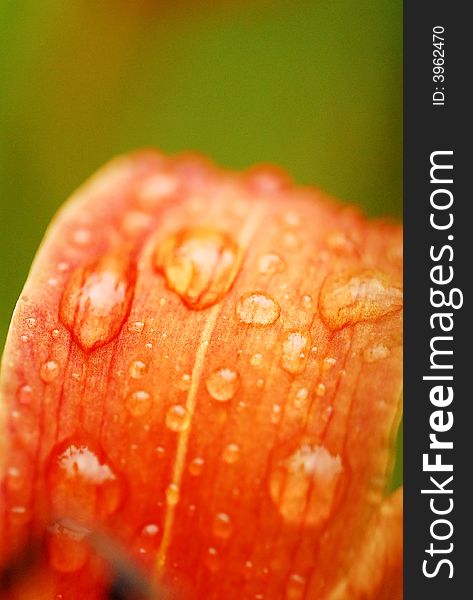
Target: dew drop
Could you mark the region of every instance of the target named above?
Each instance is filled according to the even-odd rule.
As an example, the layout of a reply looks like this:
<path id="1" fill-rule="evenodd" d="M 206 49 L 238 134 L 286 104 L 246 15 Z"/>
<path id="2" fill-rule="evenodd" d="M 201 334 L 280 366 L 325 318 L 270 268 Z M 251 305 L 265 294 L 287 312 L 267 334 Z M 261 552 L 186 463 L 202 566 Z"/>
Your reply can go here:
<path id="1" fill-rule="evenodd" d="M 134 416 L 140 416 L 145 415 L 149 411 L 151 407 L 152 401 L 151 395 L 146 391 L 142 390 L 137 390 L 128 395 L 126 401 L 126 407 L 130 414 Z"/>
<path id="2" fill-rule="evenodd" d="M 178 504 L 180 497 L 180 492 L 179 485 L 175 483 L 172 483 L 167 486 L 166 491 L 166 501 L 169 506 L 175 506 Z"/>
<path id="3" fill-rule="evenodd" d="M 32 518 L 32 513 L 30 509 L 25 506 L 21 505 L 17 505 L 11 507 L 9 511 L 8 517 L 11 523 L 18 526 L 24 525 L 30 522 Z"/>
<path id="4" fill-rule="evenodd" d="M 149 537 L 155 537 L 159 532 L 159 526 L 153 523 L 144 526 L 141 531 L 142 535 Z"/>
<path id="5" fill-rule="evenodd" d="M 302 241 L 298 234 L 294 231 L 286 231 L 282 237 L 282 241 L 285 247 L 289 250 L 293 251 L 299 249 L 302 245 Z"/>
<path id="6" fill-rule="evenodd" d="M 86 266 L 78 268 L 72 273 L 61 301 L 60 310 L 60 319 L 72 334 L 76 342 L 85 350 L 92 350 L 102 346 L 109 342 L 119 333 L 128 314 L 133 296 L 135 276 L 135 270 L 128 258 L 122 255 L 109 254 Z"/>
<path id="7" fill-rule="evenodd" d="M 191 375 L 189 374 L 183 374 L 180 379 L 178 383 L 178 388 L 183 391 L 187 391 L 190 389 L 192 380 L 191 379 Z"/>
<path id="8" fill-rule="evenodd" d="M 140 360 L 135 360 L 130 364 L 129 371 L 130 376 L 134 379 L 140 379 L 144 377 L 148 371 L 148 365 L 144 361 Z"/>
<path id="9" fill-rule="evenodd" d="M 376 345 L 372 347 L 365 350 L 363 356 L 365 361 L 369 363 L 375 362 L 387 358 L 390 354 L 390 350 L 386 346 L 379 344 L 381 345 Z"/>
<path id="10" fill-rule="evenodd" d="M 34 329 L 36 325 L 37 319 L 33 317 L 29 317 L 31 318 L 27 318 L 26 323 L 27 321 L 27 325 L 30 329 Z"/>
<path id="11" fill-rule="evenodd" d="M 239 386 L 240 380 L 238 373 L 232 369 L 224 367 L 214 371 L 206 380 L 206 388 L 211 397 L 220 402 L 226 402 L 233 398 Z"/>
<path id="12" fill-rule="evenodd" d="M 61 332 L 57 329 L 53 329 L 51 332 L 51 336 L 55 339 L 57 339 L 59 337 L 60 333 Z"/>
<path id="13" fill-rule="evenodd" d="M 263 388 L 265 384 L 265 380 L 262 378 L 258 378 L 256 382 L 256 387 L 260 389 L 262 389 Z"/>
<path id="14" fill-rule="evenodd" d="M 225 540 L 229 538 L 232 534 L 233 530 L 233 525 L 230 517 L 225 513 L 218 513 L 215 517 L 213 523 L 212 530 L 214 535 L 219 538 Z"/>
<path id="15" fill-rule="evenodd" d="M 18 391 L 18 402 L 24 405 L 27 405 L 31 403 L 33 396 L 33 390 L 31 386 L 29 385 L 21 385 Z"/>
<path id="16" fill-rule="evenodd" d="M 59 367 L 56 361 L 52 360 L 48 360 L 41 366 L 40 371 L 40 375 L 42 379 L 45 383 L 49 383 L 57 377 L 59 373 Z"/>
<path id="17" fill-rule="evenodd" d="M 273 424 L 277 424 L 280 422 L 282 414 L 282 410 L 280 405 L 278 404 L 273 404 L 271 412 L 271 421 Z"/>
<path id="18" fill-rule="evenodd" d="M 365 320 L 376 319 L 401 309 L 403 304 L 403 297 L 401 288 L 394 286 L 387 275 L 378 271 L 370 270 L 353 272 L 335 273 L 326 278 L 322 286 L 319 299 L 319 306 L 321 318 L 325 325 L 332 330 L 337 330 L 347 325 L 352 325 Z"/>
<path id="19" fill-rule="evenodd" d="M 143 331 L 144 327 L 144 322 L 142 321 L 135 321 L 128 324 L 128 330 L 132 333 L 140 333 Z"/>
<path id="20" fill-rule="evenodd" d="M 86 246 L 90 244 L 92 239 L 92 235 L 89 229 L 83 228 L 78 228 L 72 232 L 72 237 L 71 235 L 72 240 L 76 245 L 81 246 Z"/>
<path id="21" fill-rule="evenodd" d="M 324 371 L 328 371 L 335 365 L 337 361 L 335 358 L 331 357 L 328 357 L 323 360 L 323 369 Z"/>
<path id="22" fill-rule="evenodd" d="M 180 432 L 184 431 L 189 427 L 190 423 L 190 416 L 186 408 L 182 405 L 176 404 L 169 408 L 166 414 L 165 423 L 168 428 L 172 431 L 176 432 Z"/>
<path id="23" fill-rule="evenodd" d="M 145 209 L 154 209 L 163 200 L 171 197 L 177 191 L 179 184 L 178 180 L 172 173 L 158 173 L 143 181 L 137 191 L 137 198 L 141 207 Z"/>
<path id="24" fill-rule="evenodd" d="M 286 267 L 285 261 L 276 253 L 268 253 L 260 257 L 258 261 L 258 268 L 260 273 L 266 275 L 272 275 L 284 271 Z"/>
<path id="25" fill-rule="evenodd" d="M 6 472 L 6 486 L 9 491 L 17 491 L 21 489 L 25 483 L 25 479 L 20 470 L 16 467 L 9 467 Z"/>
<path id="26" fill-rule="evenodd" d="M 302 576 L 296 573 L 292 573 L 289 577 L 287 582 L 286 591 L 286 600 L 301 600 L 304 598 L 306 587 L 306 579 Z"/>
<path id="27" fill-rule="evenodd" d="M 84 528 L 79 526 L 65 525 L 59 522 L 49 527 L 47 534 L 47 553 L 50 566 L 55 570 L 62 573 L 72 573 L 81 569 L 88 560 L 90 552 L 86 538 L 89 532 Z"/>
<path id="28" fill-rule="evenodd" d="M 303 308 L 308 310 L 312 309 L 313 303 L 312 297 L 309 295 L 303 295 L 301 299 L 301 304 Z"/>
<path id="29" fill-rule="evenodd" d="M 55 447 L 51 455 L 48 472 L 48 485 L 49 497 L 53 514 L 61 516 L 65 515 L 76 520 L 89 521 L 96 518 L 102 518 L 113 514 L 118 508 L 123 497 L 123 483 L 114 470 L 105 454 L 95 442 L 78 439 L 66 440 Z"/>
<path id="30" fill-rule="evenodd" d="M 188 469 L 190 474 L 194 476 L 198 476 L 201 475 L 205 463 L 203 458 L 199 457 L 195 457 L 190 463 Z"/>
<path id="31" fill-rule="evenodd" d="M 263 360 L 263 355 L 259 353 L 255 353 L 257 354 L 252 355 L 250 359 L 250 364 L 253 366 L 259 366 L 262 364 Z"/>
<path id="32" fill-rule="evenodd" d="M 280 314 L 280 306 L 271 296 L 263 292 L 249 292 L 242 296 L 239 300 L 236 306 L 236 314 L 240 321 L 247 324 L 266 326 L 270 325 L 277 320 Z"/>
<path id="33" fill-rule="evenodd" d="M 231 286 L 240 268 L 241 260 L 241 252 L 238 246 L 228 234 L 213 228 L 196 228 L 181 231 L 167 238 L 158 248 L 155 254 L 155 267 L 164 274 L 168 287 L 179 295 L 185 304 L 191 308 L 197 310 L 204 309 L 220 301 L 224 296 Z"/>
<path id="34" fill-rule="evenodd" d="M 323 446 L 308 437 L 304 437 L 279 448 L 272 457 L 269 484 L 270 496 L 285 521 L 292 523 L 304 523 L 310 525 L 320 525 L 330 516 L 337 488 L 343 468 L 339 455 L 334 456 Z"/>
<path id="35" fill-rule="evenodd" d="M 307 332 L 303 332 L 294 330 L 286 333 L 282 341 L 282 367 L 288 372 L 292 374 L 300 374 L 305 370 L 309 351 L 310 350 L 311 342 L 310 334 Z"/>
<path id="36" fill-rule="evenodd" d="M 322 397 L 324 396 L 326 392 L 326 388 L 325 384 L 321 383 L 319 383 L 316 388 L 316 392 L 317 396 Z"/>
<path id="37" fill-rule="evenodd" d="M 309 393 L 308 389 L 306 387 L 302 387 L 297 390 L 294 395 L 293 400 L 294 407 L 298 409 L 306 408 L 308 403 Z"/>
<path id="38" fill-rule="evenodd" d="M 222 458 L 225 463 L 230 464 L 234 464 L 239 460 L 240 456 L 240 447 L 234 443 L 229 443 L 224 449 L 222 454 Z"/>

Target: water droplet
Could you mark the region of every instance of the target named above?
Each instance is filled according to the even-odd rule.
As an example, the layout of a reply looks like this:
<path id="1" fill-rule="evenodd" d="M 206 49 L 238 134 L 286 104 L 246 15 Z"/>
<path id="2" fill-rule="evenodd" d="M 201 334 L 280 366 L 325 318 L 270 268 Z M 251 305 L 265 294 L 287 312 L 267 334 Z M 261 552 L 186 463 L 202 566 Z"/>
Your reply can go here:
<path id="1" fill-rule="evenodd" d="M 230 464 L 234 464 L 239 460 L 240 456 L 240 447 L 234 443 L 229 443 L 224 449 L 222 454 L 222 458 L 225 463 Z"/>
<path id="2" fill-rule="evenodd" d="M 74 439 L 65 441 L 55 446 L 50 459 L 48 474 L 48 490 L 53 515 L 64 516 L 86 522 L 111 515 L 118 509 L 123 496 L 123 483 L 115 472 L 103 451 L 94 441 Z"/>
<path id="3" fill-rule="evenodd" d="M 194 476 L 198 476 L 202 473 L 205 462 L 203 458 L 199 457 L 195 457 L 190 463 L 188 469 L 190 474 Z"/>
<path id="4" fill-rule="evenodd" d="M 292 231 L 286 231 L 282 236 L 282 242 L 286 248 L 292 251 L 299 249 L 302 245 L 302 241 L 300 237 L 296 232 Z"/>
<path id="5" fill-rule="evenodd" d="M 273 404 L 271 412 L 271 421 L 273 424 L 277 424 L 280 422 L 282 414 L 282 410 L 280 405 L 278 404 Z"/>
<path id="6" fill-rule="evenodd" d="M 128 330 L 132 333 L 141 333 L 143 330 L 145 325 L 143 321 L 135 321 L 128 324 Z"/>
<path id="7" fill-rule="evenodd" d="M 357 245 L 354 239 L 351 238 L 349 234 L 343 231 L 334 231 L 329 234 L 326 239 L 327 245 L 330 249 L 338 253 L 343 254 L 349 254 L 355 252 L 357 248 Z"/>
<path id="8" fill-rule="evenodd" d="M 258 378 L 256 382 L 256 387 L 260 389 L 262 389 L 264 387 L 265 383 L 265 379 L 261 378 Z"/>
<path id="9" fill-rule="evenodd" d="M 269 485 L 270 496 L 282 516 L 287 522 L 296 523 L 304 523 L 310 525 L 319 525 L 326 521 L 331 512 L 335 497 L 337 487 L 343 469 L 340 456 L 334 456 L 324 447 L 308 437 L 303 437 L 278 449 L 272 458 Z"/>
<path id="10" fill-rule="evenodd" d="M 92 350 L 104 345 L 112 340 L 119 332 L 129 312 L 134 289 L 135 271 L 128 258 L 122 255 L 109 254 L 86 266 L 78 268 L 72 273 L 61 301 L 60 310 L 60 319 L 73 335 L 76 342 L 85 350 Z"/>
<path id="11" fill-rule="evenodd" d="M 159 526 L 153 523 L 144 526 L 141 531 L 142 535 L 149 537 L 155 537 L 159 532 Z"/>
<path id="12" fill-rule="evenodd" d="M 319 383 L 316 388 L 316 392 L 317 396 L 322 397 L 324 396 L 326 392 L 326 388 L 325 384 L 321 383 Z"/>
<path id="13" fill-rule="evenodd" d="M 29 385 L 21 385 L 18 391 L 18 399 L 19 403 L 26 405 L 30 404 L 32 400 L 33 396 L 33 390 L 31 386 Z"/>
<path id="14" fill-rule="evenodd" d="M 175 506 L 179 502 L 180 492 L 179 485 L 175 483 L 172 483 L 167 486 L 166 491 L 166 500 L 167 504 L 171 506 Z"/>
<path id="15" fill-rule="evenodd" d="M 280 314 L 280 306 L 271 296 L 263 292 L 249 292 L 242 296 L 239 300 L 236 306 L 236 314 L 240 321 L 247 324 L 266 326 L 270 325 L 276 321 Z"/>
<path id="16" fill-rule="evenodd" d="M 336 330 L 348 325 L 352 325 L 365 320 L 376 319 L 401 309 L 403 304 L 402 290 L 394 285 L 386 275 L 377 271 L 368 270 L 354 272 L 334 273 L 326 278 L 321 289 L 319 301 L 320 314 L 324 324 L 332 330 Z"/>
<path id="17" fill-rule="evenodd" d="M 250 364 L 253 366 L 259 366 L 262 364 L 263 360 L 263 355 L 259 353 L 255 353 L 250 359 Z"/>
<path id="18" fill-rule="evenodd" d="M 225 513 L 218 513 L 215 517 L 213 523 L 213 534 L 217 537 L 224 540 L 228 539 L 232 535 L 233 529 L 233 525 L 230 517 Z"/>
<path id="19" fill-rule="evenodd" d="M 89 229 L 83 228 L 78 228 L 72 232 L 72 236 L 71 236 L 73 243 L 79 246 L 86 246 L 90 244 L 92 239 L 92 234 Z"/>
<path id="20" fill-rule="evenodd" d="M 309 393 L 308 389 L 305 386 L 296 390 L 293 399 L 293 403 L 295 407 L 299 409 L 306 408 L 308 403 Z"/>
<path id="21" fill-rule="evenodd" d="M 146 391 L 142 390 L 137 390 L 128 395 L 126 402 L 126 407 L 130 414 L 134 416 L 141 416 L 145 414 L 149 411 L 151 407 L 152 401 L 151 395 Z"/>
<path id="22" fill-rule="evenodd" d="M 187 391 L 190 389 L 191 385 L 191 375 L 189 374 L 183 374 L 180 379 L 178 383 L 178 388 L 183 391 Z"/>
<path id="23" fill-rule="evenodd" d="M 310 334 L 307 332 L 303 333 L 303 332 L 294 330 L 286 333 L 282 342 L 282 365 L 285 370 L 292 374 L 300 374 L 305 370 L 311 342 Z"/>
<path id="24" fill-rule="evenodd" d="M 26 323 L 27 321 L 27 325 L 30 329 L 34 329 L 36 325 L 37 319 L 33 317 L 29 317 L 31 318 L 27 318 Z"/>
<path id="25" fill-rule="evenodd" d="M 260 273 L 266 275 L 272 275 L 284 271 L 286 267 L 284 260 L 276 253 L 269 253 L 260 257 L 258 261 L 258 268 Z"/>
<path id="26" fill-rule="evenodd" d="M 302 600 L 304 597 L 307 583 L 304 577 L 296 573 L 293 573 L 289 576 L 286 588 L 286 600 Z"/>
<path id="27" fill-rule="evenodd" d="M 26 335 L 21 335 L 21 341 L 25 343 L 28 343 L 29 341 L 29 337 Z"/>
<path id="28" fill-rule="evenodd" d="M 365 361 L 369 363 L 375 362 L 387 358 L 390 354 L 390 350 L 386 346 L 379 344 L 365 350 L 363 356 Z"/>
<path id="29" fill-rule="evenodd" d="M 323 369 L 324 371 L 328 371 L 335 365 L 337 361 L 335 358 L 331 357 L 328 357 L 323 360 Z"/>
<path id="30" fill-rule="evenodd" d="M 170 197 L 177 192 L 179 184 L 178 178 L 170 173 L 158 173 L 148 178 L 142 182 L 137 192 L 137 198 L 141 207 L 147 209 L 154 209 L 161 201 Z"/>
<path id="31" fill-rule="evenodd" d="M 291 211 L 286 213 L 285 213 L 283 217 L 283 221 L 287 226 L 292 227 L 297 227 L 301 225 L 301 218 L 299 214 L 295 212 Z"/>
<path id="32" fill-rule="evenodd" d="M 237 372 L 229 368 L 224 367 L 216 370 L 207 378 L 206 387 L 209 394 L 216 400 L 221 402 L 225 402 L 233 398 L 239 386 L 239 376 Z"/>
<path id="33" fill-rule="evenodd" d="M 61 332 L 57 329 L 53 329 L 51 332 L 51 336 L 55 339 L 57 339 L 59 337 L 60 333 Z"/>
<path id="34" fill-rule="evenodd" d="M 67 523 L 65 526 L 61 521 L 48 528 L 47 537 L 47 551 L 49 563 L 54 570 L 63 573 L 72 573 L 77 571 L 83 567 L 87 561 L 89 557 L 90 550 L 86 539 L 88 532 L 85 528 Z"/>
<path id="35" fill-rule="evenodd" d="M 301 303 L 302 307 L 308 310 L 312 309 L 313 303 L 312 297 L 309 295 L 303 295 L 301 299 Z"/>
<path id="36" fill-rule="evenodd" d="M 166 414 L 165 422 L 167 427 L 172 431 L 176 432 L 180 432 L 184 431 L 189 427 L 190 423 L 190 416 L 186 408 L 182 405 L 176 404 L 169 408 Z"/>
<path id="37" fill-rule="evenodd" d="M 215 572 L 219 567 L 219 562 L 218 553 L 216 549 L 217 548 L 212 547 L 208 548 L 207 553 L 205 559 L 205 563 L 208 569 L 211 571 Z"/>
<path id="38" fill-rule="evenodd" d="M 9 511 L 8 518 L 10 522 L 18 526 L 24 525 L 30 522 L 32 518 L 32 513 L 30 509 L 25 506 L 21 505 L 12 506 Z"/>
<path id="39" fill-rule="evenodd" d="M 54 380 L 58 376 L 59 372 L 59 367 L 56 361 L 52 360 L 49 360 L 43 364 L 40 369 L 40 375 L 44 382 L 48 383 Z"/>
<path id="40" fill-rule="evenodd" d="M 130 364 L 129 371 L 130 376 L 135 379 L 139 379 L 143 378 L 146 374 L 148 370 L 148 365 L 144 361 L 140 360 L 135 360 Z"/>
<path id="41" fill-rule="evenodd" d="M 9 491 L 17 491 L 21 489 L 24 485 L 25 479 L 20 470 L 16 467 L 9 467 L 6 472 L 6 486 Z"/>
<path id="42" fill-rule="evenodd" d="M 159 247 L 155 255 L 155 265 L 158 270 L 164 273 L 168 287 L 179 295 L 186 305 L 193 309 L 198 310 L 206 308 L 220 301 L 231 286 L 239 270 L 241 261 L 241 253 L 239 247 L 227 233 L 211 228 L 198 228 L 194 229 L 183 230 L 169 237 Z"/>

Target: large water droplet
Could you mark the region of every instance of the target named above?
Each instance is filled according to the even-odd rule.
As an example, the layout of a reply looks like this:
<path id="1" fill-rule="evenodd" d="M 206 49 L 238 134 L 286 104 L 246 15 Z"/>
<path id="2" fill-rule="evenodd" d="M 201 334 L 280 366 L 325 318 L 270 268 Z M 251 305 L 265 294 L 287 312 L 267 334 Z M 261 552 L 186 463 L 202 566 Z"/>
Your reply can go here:
<path id="1" fill-rule="evenodd" d="M 77 571 L 83 567 L 88 559 L 90 553 L 89 546 L 86 539 L 88 532 L 85 528 L 67 523 L 57 522 L 48 529 L 47 536 L 47 551 L 49 563 L 54 570 L 63 573 L 72 573 Z"/>
<path id="2" fill-rule="evenodd" d="M 59 372 L 59 367 L 56 361 L 52 360 L 49 360 L 43 364 L 40 369 L 40 375 L 43 381 L 47 383 L 51 382 L 58 376 Z"/>
<path id="3" fill-rule="evenodd" d="M 268 275 L 272 275 L 284 271 L 286 265 L 284 261 L 278 254 L 274 253 L 268 253 L 260 257 L 258 261 L 258 268 L 261 274 Z"/>
<path id="4" fill-rule="evenodd" d="M 181 405 L 177 404 L 170 407 L 166 413 L 165 422 L 166 426 L 172 431 L 177 432 L 185 431 L 189 427 L 190 421 L 190 416 L 186 408 Z"/>
<path id="5" fill-rule="evenodd" d="M 276 321 L 280 314 L 280 306 L 271 296 L 263 292 L 249 292 L 242 296 L 239 300 L 236 306 L 236 314 L 240 321 L 247 324 L 265 326 L 270 325 Z"/>
<path id="6" fill-rule="evenodd" d="M 239 376 L 237 372 L 232 369 L 224 367 L 216 370 L 207 378 L 206 387 L 209 394 L 216 400 L 221 402 L 225 402 L 233 398 L 239 386 Z"/>
<path id="7" fill-rule="evenodd" d="M 278 449 L 272 457 L 269 484 L 270 496 L 285 521 L 293 523 L 304 523 L 312 525 L 320 525 L 328 518 L 331 513 L 339 480 L 343 469 L 340 457 L 332 455 L 324 446 L 317 443 L 309 437 L 304 437 Z"/>
<path id="8" fill-rule="evenodd" d="M 128 395 L 126 401 L 126 407 L 130 414 L 134 416 L 141 416 L 146 414 L 150 410 L 152 402 L 152 398 L 149 392 L 142 390 L 137 390 Z"/>
<path id="9" fill-rule="evenodd" d="M 293 330 L 286 333 L 282 341 L 282 365 L 285 370 L 292 374 L 300 374 L 305 370 L 311 343 L 310 333 Z"/>
<path id="10" fill-rule="evenodd" d="M 123 496 L 123 483 L 110 464 L 109 460 L 99 446 L 91 441 L 79 439 L 65 440 L 55 447 L 51 456 L 48 473 L 48 488 L 52 514 L 59 517 L 67 517 L 86 522 L 111 515 L 118 509 Z"/>
<path id="11" fill-rule="evenodd" d="M 135 270 L 128 258 L 122 255 L 109 254 L 86 266 L 78 268 L 72 273 L 62 298 L 60 309 L 60 317 L 65 326 L 70 330 L 77 343 L 85 350 L 91 350 L 99 347 L 111 341 L 119 332 L 128 314 L 133 296 L 135 276 Z"/>
<path id="12" fill-rule="evenodd" d="M 193 309 L 198 310 L 206 308 L 221 300 L 231 286 L 239 270 L 241 261 L 241 252 L 238 246 L 228 234 L 212 228 L 196 228 L 181 231 L 167 238 L 158 248 L 155 255 L 155 264 L 157 269 L 164 273 L 168 287 L 179 294 L 186 305 Z"/>
<path id="13" fill-rule="evenodd" d="M 372 270 L 363 271 L 335 273 L 327 277 L 322 286 L 319 299 L 319 307 L 322 320 L 330 329 L 336 330 L 348 325 L 352 325 L 364 320 L 376 319 L 401 309 L 403 304 L 403 296 L 401 288 L 394 285 L 384 273 Z"/>

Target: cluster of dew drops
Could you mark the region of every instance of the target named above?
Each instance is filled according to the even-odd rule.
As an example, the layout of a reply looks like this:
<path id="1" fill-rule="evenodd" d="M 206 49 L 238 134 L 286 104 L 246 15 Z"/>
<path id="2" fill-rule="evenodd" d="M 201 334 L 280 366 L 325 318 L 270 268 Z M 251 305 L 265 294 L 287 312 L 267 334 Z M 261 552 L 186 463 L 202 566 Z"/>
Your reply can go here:
<path id="1" fill-rule="evenodd" d="M 121 270 L 119 262 L 106 260 L 87 272 L 83 268 L 79 278 L 81 289 L 75 289 L 74 276 L 65 293 L 69 298 L 62 313 L 62 322 L 85 349 L 92 349 L 98 335 L 102 346 L 119 333 L 128 315 L 130 299 L 126 269 Z M 211 229 L 186 232 L 165 245 L 171 248 L 171 253 L 160 258 L 165 264 L 155 265 L 165 277 L 168 287 L 180 295 L 185 302 L 192 302 L 188 287 L 182 285 L 181 271 L 171 268 L 177 253 L 196 269 L 209 270 L 204 261 L 211 261 L 213 281 L 207 281 L 199 293 L 199 303 L 192 308 L 206 308 L 219 300 L 230 287 L 238 271 L 236 245 L 227 234 Z M 305 508 L 297 504 L 301 489 L 311 489 L 318 484 L 334 487 L 343 468 L 339 456 L 333 456 L 323 447 L 302 439 L 300 445 L 276 465 L 269 485 L 271 497 L 285 520 L 297 522 Z M 364 318 L 364 309 L 353 305 L 353 292 L 362 287 L 375 292 L 362 299 L 372 315 L 379 316 L 386 314 L 399 298 L 370 272 L 361 271 L 324 287 L 318 302 L 327 306 L 329 327 L 337 328 L 332 316 L 342 314 L 346 322 L 354 323 Z M 104 456 L 98 456 L 90 447 L 72 444 L 67 448 L 61 448 L 56 457 L 53 479 L 67 478 L 74 470 L 74 478 L 80 477 L 90 486 L 101 486 L 102 515 L 109 516 L 118 504 L 117 477 Z M 268 293 L 256 290 L 245 293 L 235 303 L 235 316 L 241 325 L 263 328 L 273 325 L 280 318 L 281 308 L 277 300 Z M 60 571 L 75 571 L 85 563 L 86 555 L 79 532 L 72 534 L 57 526 L 51 532 L 50 552 L 52 564 Z M 284 333 L 281 342 L 281 367 L 294 377 L 304 372 L 310 351 L 317 351 L 307 330 L 294 329 Z M 234 369 L 225 365 L 213 371 L 205 381 L 206 390 L 213 400 L 224 404 L 234 398 L 240 386 L 240 374 Z M 170 431 L 180 434 L 189 430 L 192 413 L 185 404 L 175 404 L 166 411 L 165 424 Z M 125 400 L 126 409 L 132 417 L 142 417 L 150 411 L 153 403 L 152 394 L 144 389 L 137 389 L 128 394 Z M 286 262 L 279 252 L 266 252 L 258 258 L 256 267 L 261 276 L 272 276 L 285 272 Z M 287 227 L 282 234 L 284 246 L 290 250 L 298 249 L 300 241 L 296 231 L 301 222 L 298 214 L 290 212 L 284 216 Z M 231 517 L 220 511 L 213 519 L 212 530 L 217 539 L 226 540 L 232 536 L 234 529 Z M 288 578 L 287 598 L 302 599 L 305 589 L 305 578 L 293 572 Z M 45 385 L 53 382 L 60 374 L 60 365 L 51 358 L 40 366 L 40 376 Z M 146 547 L 157 537 L 160 530 L 158 525 L 151 523 L 144 526 L 139 535 L 141 552 L 146 552 Z M 223 448 L 221 460 L 231 466 L 240 460 L 241 448 L 237 443 L 229 443 Z M 148 363 L 137 358 L 129 364 L 129 376 L 134 380 L 144 379 L 148 371 Z M 384 346 L 378 345 L 366 350 L 364 358 L 368 362 L 386 358 L 390 351 Z M 191 476 L 198 477 L 206 466 L 203 458 L 194 456 L 186 467 Z M 166 489 L 166 503 L 172 507 L 179 503 L 179 485 L 173 481 Z M 294 405 L 302 407 L 310 395 L 307 387 L 298 387 L 294 394 Z M 91 233 L 82 228 L 74 232 L 74 242 L 80 246 L 91 242 Z M 65 535 L 74 540 L 75 546 L 71 556 L 63 556 L 61 537 Z M 189 391 L 193 385 L 192 374 L 186 373 L 180 376 L 177 386 L 183 391 Z M 26 384 L 19 389 L 19 401 L 26 404 L 31 401 L 33 388 Z M 143 334 L 145 321 L 136 320 L 127 323 L 130 334 Z M 273 404 L 270 421 L 276 425 L 282 418 L 282 406 Z M 250 358 L 250 365 L 256 368 L 264 363 L 265 355 L 257 351 Z M 310 295 L 304 294 L 299 301 L 304 310 L 312 311 L 314 302 Z M 209 548 L 207 561 L 211 569 L 218 562 L 217 549 Z M 329 515 L 323 507 L 312 514 L 314 524 Z M 11 481 L 19 478 L 18 470 L 12 467 L 7 473 Z M 329 369 L 337 359 L 328 357 L 324 361 L 323 368 Z M 325 384 L 319 383 L 315 391 L 316 395 L 324 396 Z M 36 319 L 32 317 L 27 320 L 27 329 L 35 329 Z M 51 336 L 56 340 L 60 335 L 59 329 L 52 329 Z M 338 233 L 336 243 L 345 242 L 344 233 Z M 57 270 L 67 272 L 68 265 L 61 262 Z M 261 378 L 256 381 L 256 387 L 263 388 L 266 382 Z M 27 332 L 20 337 L 24 343 L 30 339 Z M 102 329 L 96 330 L 98 317 L 102 320 Z M 57 285 L 57 278 L 50 278 L 49 285 Z M 21 507 L 14 507 L 15 513 L 21 513 Z M 152 349 L 152 342 L 146 342 L 147 349 Z M 246 567 L 251 570 L 251 561 L 247 561 Z M 161 306 L 167 301 L 162 297 Z"/>

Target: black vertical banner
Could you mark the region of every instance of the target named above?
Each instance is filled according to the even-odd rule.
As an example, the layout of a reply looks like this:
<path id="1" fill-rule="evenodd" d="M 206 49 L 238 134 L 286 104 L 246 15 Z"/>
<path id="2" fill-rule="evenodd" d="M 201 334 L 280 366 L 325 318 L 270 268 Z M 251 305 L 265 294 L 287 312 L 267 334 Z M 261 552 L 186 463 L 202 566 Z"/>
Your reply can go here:
<path id="1" fill-rule="evenodd" d="M 469 586 L 473 573 L 472 555 L 473 475 L 473 421 L 470 416 L 473 397 L 466 373 L 473 372 L 473 333 L 469 284 L 473 274 L 473 220 L 469 217 L 473 204 L 473 194 L 466 181 L 473 175 L 472 153 L 469 142 L 472 133 L 470 88 L 473 62 L 471 22 L 467 16 L 469 2 L 444 2 L 425 0 L 404 3 L 404 212 L 405 234 L 405 443 L 404 562 L 405 600 L 471 598 Z"/>

